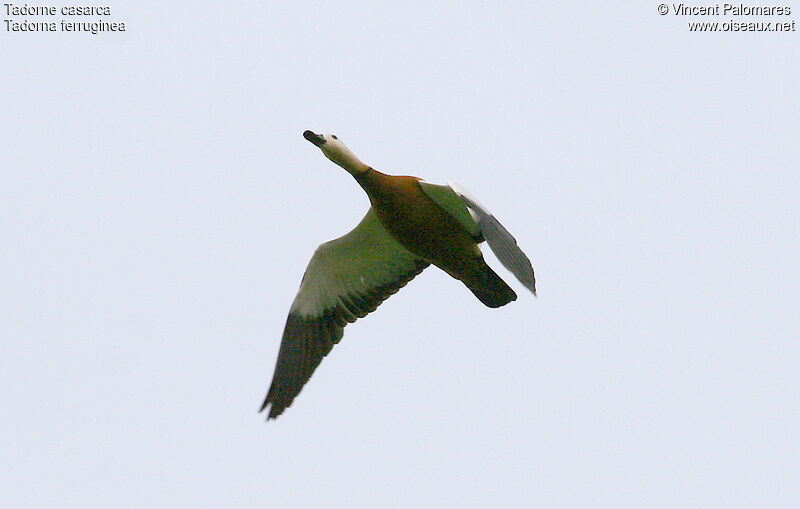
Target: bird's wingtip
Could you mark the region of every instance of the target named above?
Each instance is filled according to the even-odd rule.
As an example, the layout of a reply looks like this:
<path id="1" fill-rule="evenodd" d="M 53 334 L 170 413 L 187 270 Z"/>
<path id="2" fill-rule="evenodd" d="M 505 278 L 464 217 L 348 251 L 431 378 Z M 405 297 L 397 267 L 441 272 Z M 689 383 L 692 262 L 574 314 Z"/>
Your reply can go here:
<path id="1" fill-rule="evenodd" d="M 280 407 L 276 406 L 275 402 L 270 400 L 268 396 L 259 409 L 258 413 L 267 412 L 266 421 L 274 420 L 283 413 L 286 407 Z"/>

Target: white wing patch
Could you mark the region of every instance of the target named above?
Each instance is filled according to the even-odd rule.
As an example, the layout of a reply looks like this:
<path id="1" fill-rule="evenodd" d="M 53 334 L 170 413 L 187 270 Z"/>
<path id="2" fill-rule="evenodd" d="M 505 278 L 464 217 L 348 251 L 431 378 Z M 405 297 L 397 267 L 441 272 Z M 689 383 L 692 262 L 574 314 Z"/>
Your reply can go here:
<path id="1" fill-rule="evenodd" d="M 291 312 L 307 317 L 321 315 L 324 311 L 342 303 L 350 296 L 366 296 L 378 288 L 393 284 L 424 262 L 400 245 L 380 224 L 371 207 L 366 215 L 356 228 L 344 236 L 321 245 L 315 252 L 307 268 L 298 293 L 291 307 Z"/>

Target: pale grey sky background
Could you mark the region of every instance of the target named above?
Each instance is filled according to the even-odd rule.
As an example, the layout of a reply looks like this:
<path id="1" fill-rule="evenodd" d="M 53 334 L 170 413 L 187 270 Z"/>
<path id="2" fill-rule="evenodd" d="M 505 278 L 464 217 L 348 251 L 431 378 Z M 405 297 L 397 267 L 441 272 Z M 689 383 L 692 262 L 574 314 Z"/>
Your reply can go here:
<path id="1" fill-rule="evenodd" d="M 127 22 L 127 32 L 114 34 L 14 33 L 0 29 L 2 184 L 0 188 L 0 497 L 7 508 L 273 507 L 278 508 L 424 507 L 675 508 L 794 508 L 800 506 L 800 324 L 800 176 L 800 41 L 798 33 L 690 33 L 687 21 L 731 21 L 658 15 L 658 2 L 274 2 L 113 2 L 111 19 Z M 490 254 L 486 257 L 518 292 L 519 300 L 499 310 L 488 309 L 448 275 L 430 268 L 346 334 L 289 410 L 273 423 L 256 413 L 270 380 L 288 308 L 315 247 L 357 225 L 369 202 L 352 179 L 300 136 L 304 129 L 337 133 L 361 159 L 382 171 L 462 184 L 496 214 L 534 261 L 540 297 L 534 300 Z M 792 15 L 755 21 L 797 21 L 800 5 L 790 1 Z"/>

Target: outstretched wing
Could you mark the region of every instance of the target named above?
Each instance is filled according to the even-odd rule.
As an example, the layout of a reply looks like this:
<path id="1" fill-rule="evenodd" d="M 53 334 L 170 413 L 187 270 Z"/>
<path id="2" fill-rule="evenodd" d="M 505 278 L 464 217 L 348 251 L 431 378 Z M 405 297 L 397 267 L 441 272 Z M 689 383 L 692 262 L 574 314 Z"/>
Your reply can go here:
<path id="1" fill-rule="evenodd" d="M 273 379 L 261 411 L 270 406 L 268 420 L 277 417 L 290 405 L 322 360 L 342 337 L 345 326 L 375 310 L 383 301 L 403 287 L 429 264 L 402 247 L 380 224 L 374 211 L 371 207 L 366 215 L 356 228 L 344 236 L 321 245 L 315 252 L 304 274 L 299 291 L 291 307 L 284 331 Z"/>
<path id="2" fill-rule="evenodd" d="M 448 182 L 449 186 L 464 202 L 479 228 L 481 233 L 500 262 L 526 287 L 536 295 L 534 272 L 530 260 L 518 246 L 516 240 L 508 230 L 487 210 L 463 188 L 453 182 Z"/>
<path id="3" fill-rule="evenodd" d="M 420 181 L 420 186 L 427 195 L 454 218 L 479 242 L 486 240 L 492 250 L 503 265 L 526 287 L 536 294 L 534 272 L 530 261 L 523 251 L 519 248 L 515 239 L 502 225 L 498 220 L 462 188 L 451 181 L 446 185 L 438 185 Z"/>

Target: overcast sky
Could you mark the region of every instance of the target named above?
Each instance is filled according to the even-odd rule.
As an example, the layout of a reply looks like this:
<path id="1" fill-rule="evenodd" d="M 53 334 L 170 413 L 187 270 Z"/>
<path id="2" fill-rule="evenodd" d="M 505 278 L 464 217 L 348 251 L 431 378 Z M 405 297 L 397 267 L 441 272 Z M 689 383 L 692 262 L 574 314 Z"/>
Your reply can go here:
<path id="1" fill-rule="evenodd" d="M 791 15 L 754 18 L 659 15 L 657 2 L 382 2 L 117 2 L 103 19 L 126 23 L 125 33 L 15 33 L 0 25 L 2 183 L 0 187 L 0 490 L 5 508 L 196 507 L 351 508 L 355 507 L 792 508 L 800 506 L 800 220 L 800 41 L 798 33 L 689 32 L 688 21 L 796 21 L 800 9 L 793 1 Z M 269 424 L 257 411 L 272 375 L 286 315 L 315 246 L 349 231 L 364 215 L 369 201 L 351 177 L 300 136 L 305 129 L 336 134 L 365 162 L 386 173 L 417 175 L 433 182 L 458 181 L 492 211 L 533 260 L 540 297 L 534 298 L 488 253 L 486 259 L 518 291 L 519 300 L 496 311 L 483 306 L 463 285 L 437 269 L 428 269 L 370 316 L 351 325 L 290 409 Z"/>

